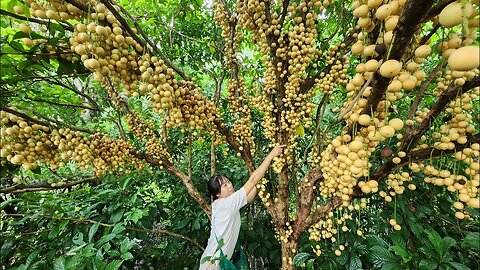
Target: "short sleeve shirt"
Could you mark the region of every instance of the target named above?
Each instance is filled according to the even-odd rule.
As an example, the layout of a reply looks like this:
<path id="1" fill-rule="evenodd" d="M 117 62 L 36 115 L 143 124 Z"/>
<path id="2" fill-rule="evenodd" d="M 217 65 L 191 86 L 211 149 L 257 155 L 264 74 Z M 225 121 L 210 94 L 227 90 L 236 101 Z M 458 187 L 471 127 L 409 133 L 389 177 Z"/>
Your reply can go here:
<path id="1" fill-rule="evenodd" d="M 240 209 L 247 204 L 247 198 L 245 189 L 243 187 L 228 197 L 215 200 L 212 205 L 212 212 L 211 231 L 207 246 L 201 258 L 211 256 L 212 259 L 220 257 L 220 251 L 217 251 L 218 243 L 222 238 L 224 243 L 221 249 L 224 255 L 229 259 L 232 257 L 239 233 L 241 224 Z M 218 261 L 215 262 L 217 263 L 213 265 L 208 262 L 200 265 L 200 270 L 211 270 L 218 269 Z"/>

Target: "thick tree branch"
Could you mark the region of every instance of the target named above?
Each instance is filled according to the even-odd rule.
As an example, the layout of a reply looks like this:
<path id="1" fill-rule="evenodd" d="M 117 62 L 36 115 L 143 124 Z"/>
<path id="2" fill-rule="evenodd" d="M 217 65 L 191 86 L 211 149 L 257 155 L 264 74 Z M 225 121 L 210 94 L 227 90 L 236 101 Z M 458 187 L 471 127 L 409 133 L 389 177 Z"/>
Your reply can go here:
<path id="1" fill-rule="evenodd" d="M 217 118 L 214 121 L 215 124 L 220 133 L 225 137 L 229 145 L 233 148 L 239 153 L 240 153 L 242 158 L 245 162 L 248 170 L 251 174 L 255 169 L 255 167 L 252 156 L 250 151 L 245 151 L 248 149 L 244 146 L 243 150 L 240 150 L 240 144 L 234 137 L 230 130 L 225 124 L 221 122 L 221 119 Z"/>
<path id="2" fill-rule="evenodd" d="M 373 179 L 379 182 L 387 178 L 388 174 L 393 171 L 406 165 L 410 163 L 415 162 L 427 160 L 435 157 L 442 156 L 455 153 L 464 149 L 474 143 L 480 143 L 480 133 L 472 136 L 471 135 L 467 137 L 467 143 L 463 144 L 455 143 L 455 148 L 450 150 L 438 150 L 433 147 L 429 147 L 424 149 L 413 150 L 408 153 L 405 158 L 401 158 L 401 162 L 397 164 L 393 163 L 393 158 L 389 160 L 377 169 L 370 175 L 370 179 Z"/>
<path id="3" fill-rule="evenodd" d="M 343 201 L 340 197 L 334 196 L 336 197 L 333 197 L 327 202 L 323 205 L 317 208 L 311 212 L 307 219 L 301 228 L 304 231 L 314 224 L 321 220 L 323 218 L 330 212 L 332 211 L 341 205 Z"/>
<path id="4" fill-rule="evenodd" d="M 7 112 L 15 115 L 22 118 L 27 121 L 32 123 L 37 124 L 44 126 L 51 126 L 51 123 L 41 121 L 37 119 L 31 117 L 26 114 L 17 111 L 13 109 L 4 106 L 0 106 L 0 111 L 5 111 Z"/>
<path id="5" fill-rule="evenodd" d="M 306 222 L 308 218 L 311 214 L 311 208 L 314 200 L 313 196 L 314 192 L 313 188 L 314 184 L 317 180 L 322 178 L 322 174 L 321 167 L 317 167 L 309 171 L 307 175 L 304 178 L 301 184 L 300 191 L 300 196 L 297 197 L 298 204 L 297 205 L 297 212 L 295 222 L 295 227 L 294 232 L 298 232 L 300 235 L 307 227 Z"/>
<path id="6" fill-rule="evenodd" d="M 430 10 L 433 0 L 423 0 L 419 1 L 415 0 L 408 0 L 405 5 L 394 32 L 395 40 L 391 48 L 389 59 L 401 60 L 406 49 L 408 48 L 414 34 L 418 29 L 420 24 L 426 13 Z M 372 86 L 373 91 L 367 100 L 367 104 L 361 112 L 360 114 L 369 114 L 372 110 L 375 111 L 375 109 L 384 95 L 390 79 L 382 76 L 378 73 L 375 73 L 374 76 Z M 350 129 L 348 133 L 352 133 Z"/>
<path id="7" fill-rule="evenodd" d="M 151 156 L 147 154 L 143 154 L 137 151 L 132 151 L 131 154 L 140 159 L 142 159 L 149 163 L 153 165 L 162 167 L 170 173 L 180 179 L 187 189 L 188 192 L 193 198 L 200 206 L 202 208 L 209 218 L 211 218 L 211 207 L 204 199 L 197 190 L 193 183 L 192 178 L 186 175 L 173 165 L 171 161 L 166 157 L 162 155 L 160 159 Z"/>

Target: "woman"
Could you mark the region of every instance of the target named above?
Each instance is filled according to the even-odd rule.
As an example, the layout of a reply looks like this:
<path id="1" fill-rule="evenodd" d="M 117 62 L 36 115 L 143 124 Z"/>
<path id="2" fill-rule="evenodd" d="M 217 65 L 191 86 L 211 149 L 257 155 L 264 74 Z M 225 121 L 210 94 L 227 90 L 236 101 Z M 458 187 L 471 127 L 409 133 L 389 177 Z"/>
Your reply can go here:
<path id="1" fill-rule="evenodd" d="M 219 269 L 219 257 L 223 255 L 228 259 L 232 257 L 237 240 L 241 224 L 240 209 L 253 200 L 257 193 L 256 185 L 263 177 L 273 158 L 282 154 L 285 145 L 274 147 L 261 164 L 251 175 L 247 182 L 243 186 L 242 188 L 235 192 L 232 184 L 228 178 L 221 174 L 212 177 L 207 184 L 208 192 L 212 199 L 212 214 L 211 231 L 207 246 L 201 258 L 200 270 L 215 270 Z M 219 249 L 218 245 L 222 240 L 223 244 Z"/>

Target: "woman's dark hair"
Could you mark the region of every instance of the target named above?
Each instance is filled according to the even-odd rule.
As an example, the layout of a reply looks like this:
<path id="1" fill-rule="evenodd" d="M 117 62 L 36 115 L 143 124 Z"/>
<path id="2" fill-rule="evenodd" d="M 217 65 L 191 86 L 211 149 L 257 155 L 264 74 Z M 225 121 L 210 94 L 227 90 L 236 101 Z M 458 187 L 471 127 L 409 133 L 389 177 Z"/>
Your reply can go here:
<path id="1" fill-rule="evenodd" d="M 207 196 L 211 198 L 212 202 L 217 199 L 217 194 L 221 191 L 221 187 L 223 180 L 223 179 L 227 178 L 222 174 L 218 174 L 211 177 L 207 184 Z"/>

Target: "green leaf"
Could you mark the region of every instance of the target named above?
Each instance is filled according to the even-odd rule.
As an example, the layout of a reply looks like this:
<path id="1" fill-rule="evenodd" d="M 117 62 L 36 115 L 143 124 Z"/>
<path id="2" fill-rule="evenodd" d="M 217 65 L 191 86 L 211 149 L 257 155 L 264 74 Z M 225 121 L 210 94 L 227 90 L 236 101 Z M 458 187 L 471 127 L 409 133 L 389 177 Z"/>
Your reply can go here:
<path id="1" fill-rule="evenodd" d="M 77 245 L 82 245 L 86 242 L 83 241 L 83 233 L 81 232 L 77 232 L 77 233 L 72 240 L 73 243 Z"/>
<path id="2" fill-rule="evenodd" d="M 16 50 L 21 52 L 25 52 L 25 50 L 22 44 L 16 41 L 11 41 L 10 44 L 11 47 Z"/>
<path id="3" fill-rule="evenodd" d="M 388 263 L 384 264 L 381 268 L 381 270 L 403 270 L 403 269 L 400 265 L 393 263 Z"/>
<path id="4" fill-rule="evenodd" d="M 93 226 L 90 227 L 88 235 L 88 242 L 91 243 L 93 238 L 99 227 L 100 222 L 95 223 Z"/>
<path id="5" fill-rule="evenodd" d="M 112 223 L 116 223 L 121 220 L 121 219 L 123 216 L 125 210 L 123 208 L 119 208 L 121 209 L 118 209 L 114 212 L 110 218 L 110 222 Z"/>
<path id="6" fill-rule="evenodd" d="M 306 270 L 314 270 L 314 265 L 315 259 L 309 259 L 306 263 Z"/>
<path id="7" fill-rule="evenodd" d="M 121 255 L 121 259 L 126 260 L 130 260 L 134 258 L 134 256 L 129 252 L 127 252 Z"/>
<path id="8" fill-rule="evenodd" d="M 116 234 L 111 233 L 111 234 L 106 235 L 101 238 L 101 239 L 95 244 L 99 247 L 108 242 L 116 237 Z"/>
<path id="9" fill-rule="evenodd" d="M 4 241 L 0 249 L 0 258 L 7 258 L 11 251 L 11 249 L 13 245 L 13 240 L 10 238 L 9 238 L 5 240 Z"/>
<path id="10" fill-rule="evenodd" d="M 394 255 L 390 253 L 387 249 L 381 246 L 375 246 L 370 249 L 371 252 L 368 255 L 368 256 L 376 268 L 377 267 L 381 267 L 386 263 L 394 263 L 396 262 L 395 257 Z"/>
<path id="11" fill-rule="evenodd" d="M 454 268 L 457 270 L 470 270 L 472 269 L 468 267 L 463 264 L 455 262 L 450 262 L 449 264 Z"/>
<path id="12" fill-rule="evenodd" d="M 250 252 L 254 252 L 258 247 L 259 249 L 260 243 L 256 242 L 250 242 L 247 247 L 247 251 Z"/>
<path id="13" fill-rule="evenodd" d="M 122 254 L 125 253 L 132 248 L 135 244 L 135 242 L 134 241 L 130 241 L 128 238 L 124 238 L 124 239 L 121 244 L 120 247 L 120 251 Z"/>
<path id="14" fill-rule="evenodd" d="M 59 257 L 61 258 L 56 259 L 54 263 L 53 268 L 55 270 L 63 270 L 67 269 L 65 267 L 65 261 L 63 257 Z"/>
<path id="15" fill-rule="evenodd" d="M 130 220 L 134 222 L 132 223 L 137 223 L 139 219 L 143 217 L 144 213 L 141 209 L 135 209 L 126 216 L 127 220 Z"/>
<path id="16" fill-rule="evenodd" d="M 392 246 L 387 250 L 392 251 L 394 251 L 396 255 L 400 256 L 402 258 L 403 262 L 410 261 L 411 257 L 410 253 L 404 249 L 398 246 Z"/>
<path id="17" fill-rule="evenodd" d="M 13 204 L 11 203 L 22 201 L 21 199 L 15 198 L 13 199 L 9 199 L 1 203 L 0 204 L 0 210 L 2 210 L 7 206 L 10 204 Z"/>
<path id="18" fill-rule="evenodd" d="M 29 267 L 36 258 L 38 256 L 39 252 L 38 248 L 37 250 L 33 251 L 27 258 L 25 262 L 25 269 L 28 269 Z"/>
<path id="19" fill-rule="evenodd" d="M 59 231 L 59 227 L 54 227 L 49 233 L 48 235 L 48 239 L 51 240 L 57 237 Z"/>
<path id="20" fill-rule="evenodd" d="M 465 237 L 462 242 L 461 244 L 462 248 L 476 250 L 478 250 L 478 246 L 480 242 L 480 232 L 469 232 Z"/>
<path id="21" fill-rule="evenodd" d="M 97 269 L 101 269 L 103 270 L 107 264 L 104 261 L 103 252 L 102 254 L 101 250 L 98 250 L 96 255 L 95 258 L 95 266 Z"/>
<path id="22" fill-rule="evenodd" d="M 368 235 L 367 237 L 366 235 L 367 242 L 372 246 L 378 246 L 386 248 L 390 247 L 389 246 L 389 244 L 384 239 L 377 235 Z"/>
<path id="23" fill-rule="evenodd" d="M 412 217 L 409 217 L 409 220 L 408 225 L 412 231 L 414 235 L 418 238 L 422 238 L 424 230 L 424 229 L 420 224 L 420 222 L 416 219 Z"/>
<path id="24" fill-rule="evenodd" d="M 67 252 L 66 253 L 65 255 L 69 256 L 77 254 L 77 251 L 81 249 L 87 245 L 86 243 L 85 243 L 81 245 L 73 248 Z"/>
<path id="25" fill-rule="evenodd" d="M 64 220 L 60 223 L 59 227 L 59 231 L 62 232 L 68 224 L 69 222 L 69 220 Z"/>
<path id="26" fill-rule="evenodd" d="M 66 269 L 76 269 L 80 264 L 80 262 L 85 260 L 82 253 L 78 253 L 76 254 L 68 260 L 67 259 Z"/>
<path id="27" fill-rule="evenodd" d="M 111 232 L 113 234 L 119 234 L 125 230 L 125 228 L 122 223 L 117 223 L 113 228 Z"/>
<path id="28" fill-rule="evenodd" d="M 451 247 L 456 245 L 456 241 L 452 238 L 448 236 L 447 236 L 442 239 L 443 242 L 444 252 L 447 252 L 450 248 Z"/>
<path id="29" fill-rule="evenodd" d="M 360 259 L 357 254 L 353 254 L 353 252 L 350 256 L 350 260 L 348 265 L 348 269 L 351 270 L 357 270 L 362 269 L 362 263 Z"/>
<path id="30" fill-rule="evenodd" d="M 419 264 L 419 269 L 426 270 L 432 270 L 437 269 L 438 265 L 439 264 L 435 262 L 430 260 L 421 260 Z"/>
<path id="31" fill-rule="evenodd" d="M 407 248 L 406 247 L 406 243 L 402 236 L 399 232 L 393 232 L 389 237 L 392 241 L 394 245 L 399 247 L 403 249 Z"/>
<path id="32" fill-rule="evenodd" d="M 349 253 L 345 252 L 342 252 L 340 256 L 336 257 L 335 259 L 340 265 L 345 266 L 347 263 L 349 259 Z"/>
<path id="33" fill-rule="evenodd" d="M 29 37 L 29 35 L 23 32 L 19 31 L 13 35 L 12 40 L 18 39 L 22 38 Z"/>
<path id="34" fill-rule="evenodd" d="M 122 265 L 123 261 L 124 260 L 114 260 L 108 264 L 105 268 L 105 270 L 117 270 Z"/>
<path id="35" fill-rule="evenodd" d="M 432 244 L 435 250 L 438 254 L 443 255 L 444 253 L 444 245 L 441 236 L 435 231 L 431 229 L 429 229 L 424 232 L 426 233 L 428 238 Z"/>
<path id="36" fill-rule="evenodd" d="M 298 267 L 300 266 L 308 260 L 312 255 L 308 253 L 304 252 L 303 252 L 296 254 L 293 259 L 293 264 Z"/>

